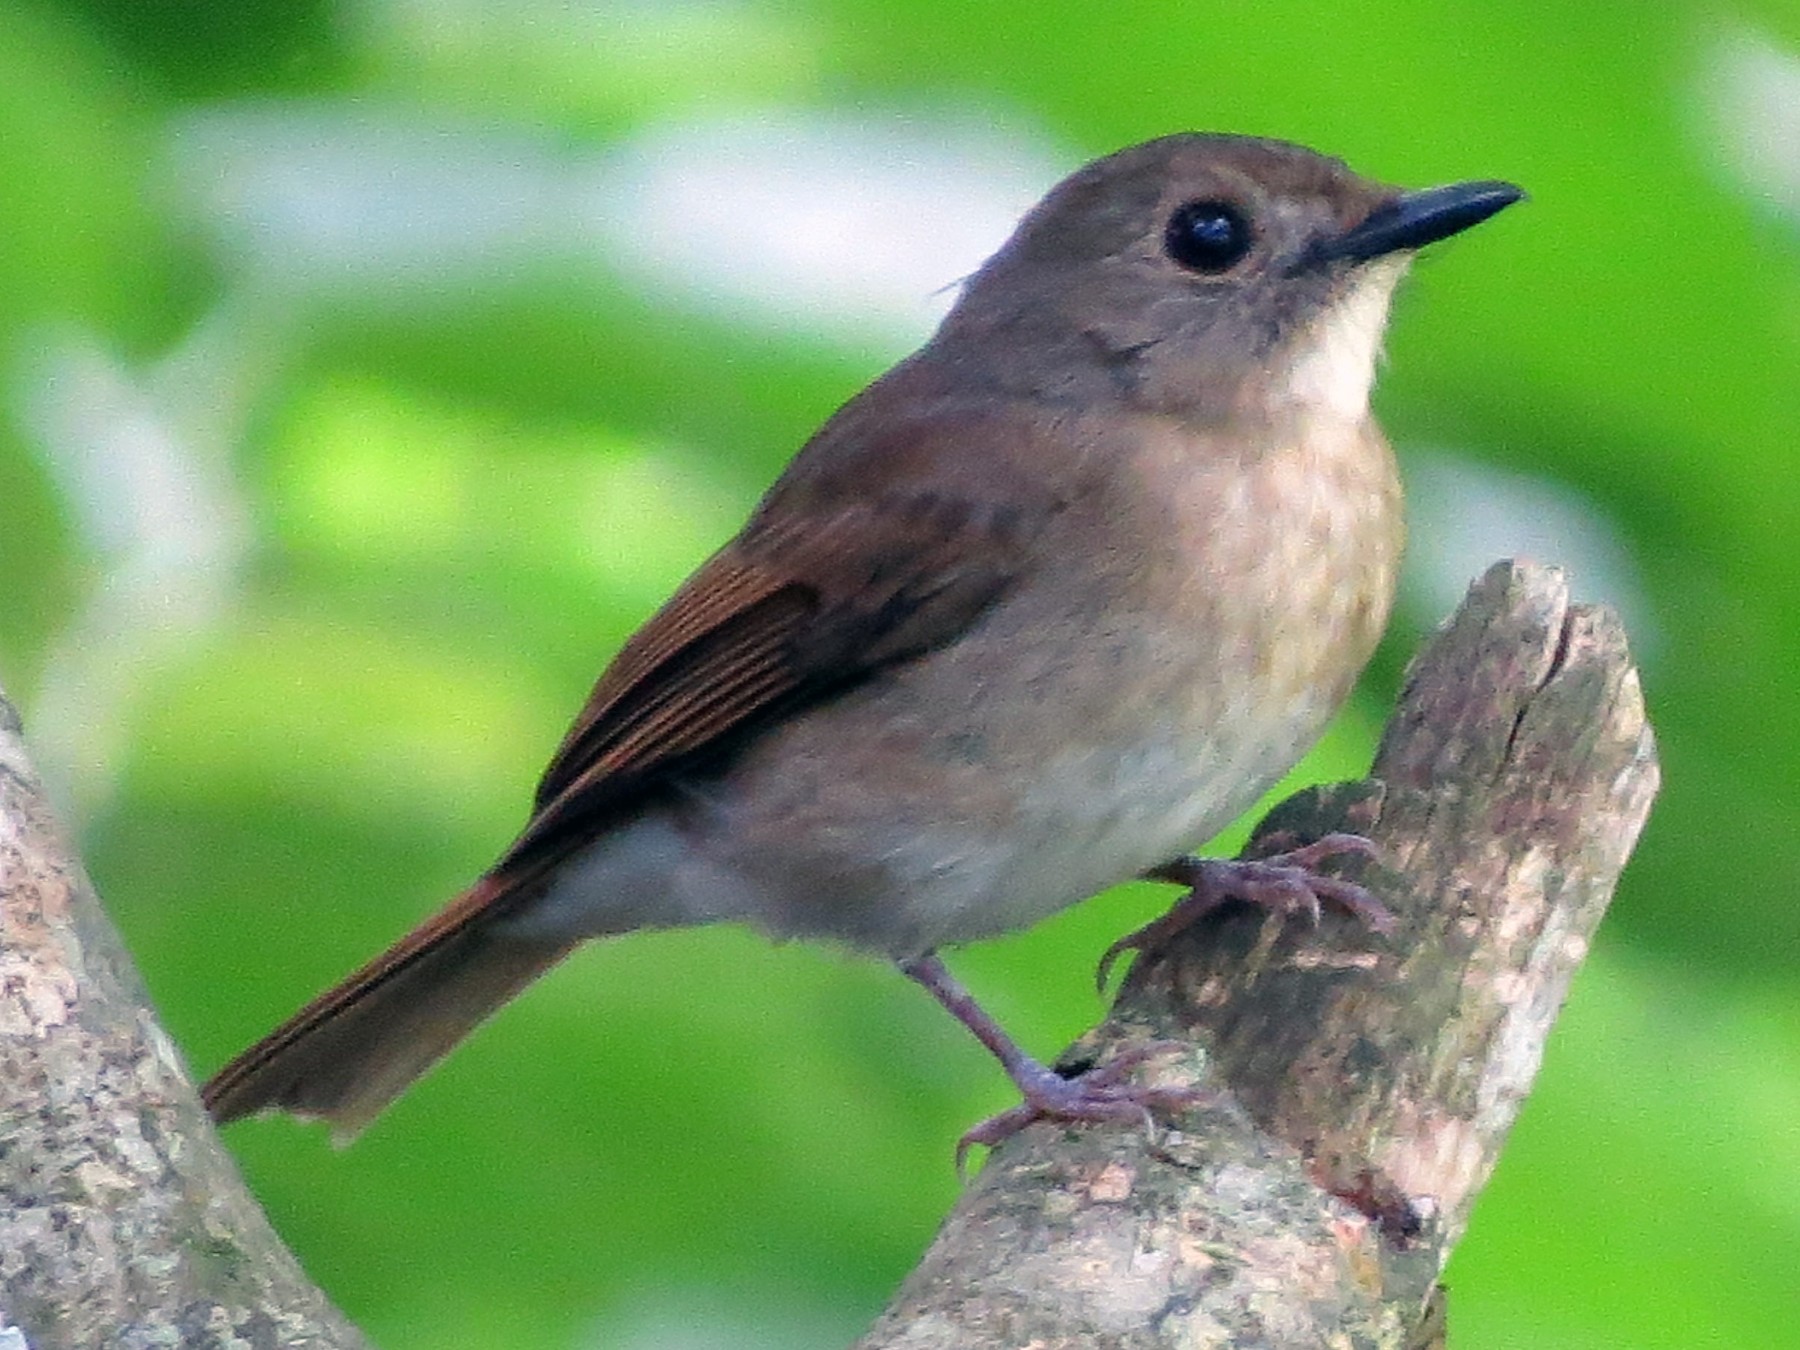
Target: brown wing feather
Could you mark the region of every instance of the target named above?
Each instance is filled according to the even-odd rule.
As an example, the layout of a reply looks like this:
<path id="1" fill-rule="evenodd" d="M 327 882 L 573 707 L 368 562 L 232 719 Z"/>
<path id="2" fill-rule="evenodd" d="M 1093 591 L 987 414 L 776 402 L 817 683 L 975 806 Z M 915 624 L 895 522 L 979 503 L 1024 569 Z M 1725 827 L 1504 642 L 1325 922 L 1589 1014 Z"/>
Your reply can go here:
<path id="1" fill-rule="evenodd" d="M 709 561 L 631 641 L 602 677 L 539 783 L 536 815 L 497 868 L 534 870 L 561 855 L 572 835 L 672 772 L 781 710 L 867 677 L 881 667 L 956 637 L 1002 590 L 1017 570 L 1025 541 L 1015 519 L 942 494 L 915 494 L 848 503 L 834 512 L 757 518 L 735 542 Z"/>
<path id="2" fill-rule="evenodd" d="M 690 752 L 719 729 L 719 704 L 740 678 L 758 675 L 781 677 L 783 649 L 817 606 L 810 588 L 751 570 L 722 555 L 708 562 L 634 637 L 604 673 L 540 780 L 535 801 L 540 811 L 579 782 L 641 770 L 660 759 Z M 653 729 L 671 738 L 661 745 L 653 739 Z"/>
<path id="3" fill-rule="evenodd" d="M 672 668 L 704 671 L 706 663 L 693 660 L 692 645 L 710 640 L 716 652 L 722 635 L 736 634 L 743 647 L 734 657 L 739 662 L 768 660 L 768 649 L 781 640 L 806 604 L 806 591 L 774 571 L 744 563 L 729 548 L 709 560 L 628 642 L 603 673 L 543 774 L 536 792 L 536 806 L 541 810 L 599 762 L 637 711 L 655 701 L 672 702 L 676 692 L 656 679 L 659 671 Z"/>

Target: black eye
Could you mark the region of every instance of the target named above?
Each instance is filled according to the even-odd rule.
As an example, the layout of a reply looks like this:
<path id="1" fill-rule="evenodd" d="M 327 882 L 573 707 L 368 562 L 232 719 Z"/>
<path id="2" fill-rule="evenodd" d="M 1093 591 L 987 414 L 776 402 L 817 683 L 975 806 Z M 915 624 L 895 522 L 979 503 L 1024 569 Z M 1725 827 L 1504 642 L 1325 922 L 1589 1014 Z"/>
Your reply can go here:
<path id="1" fill-rule="evenodd" d="M 1247 254 L 1253 242 L 1249 223 L 1235 207 L 1220 201 L 1194 201 L 1179 207 L 1171 216 L 1165 230 L 1165 248 L 1171 258 L 1182 266 L 1202 273 L 1218 273 L 1228 270 Z"/>

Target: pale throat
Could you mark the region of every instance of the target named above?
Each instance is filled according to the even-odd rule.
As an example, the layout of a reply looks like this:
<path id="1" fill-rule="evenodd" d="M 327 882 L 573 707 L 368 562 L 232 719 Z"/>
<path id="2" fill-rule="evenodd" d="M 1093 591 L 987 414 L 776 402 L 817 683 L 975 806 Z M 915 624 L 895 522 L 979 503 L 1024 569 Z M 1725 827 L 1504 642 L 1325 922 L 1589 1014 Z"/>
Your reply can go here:
<path id="1" fill-rule="evenodd" d="M 1362 266 L 1345 292 L 1288 347 L 1286 369 L 1276 368 L 1274 386 L 1277 400 L 1296 412 L 1358 425 L 1366 417 L 1392 294 L 1410 262 L 1410 255 L 1395 253 Z"/>

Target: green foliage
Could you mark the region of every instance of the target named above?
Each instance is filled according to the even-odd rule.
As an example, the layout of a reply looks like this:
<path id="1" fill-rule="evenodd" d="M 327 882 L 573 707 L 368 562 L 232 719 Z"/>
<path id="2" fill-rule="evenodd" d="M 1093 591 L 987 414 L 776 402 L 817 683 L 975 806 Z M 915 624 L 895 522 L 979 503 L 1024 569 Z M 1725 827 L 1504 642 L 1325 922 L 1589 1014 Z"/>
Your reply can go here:
<path id="1" fill-rule="evenodd" d="M 1800 1037 L 1793 955 L 1800 947 L 1795 537 L 1800 537 L 1800 260 L 1793 220 L 1735 183 L 1719 53 L 1741 38 L 1698 3 L 1184 5 L 841 0 L 600 6 L 384 0 L 297 6 L 0 1 L 0 337 L 10 385 L 0 436 L 0 673 L 57 746 L 85 743 L 57 720 L 59 671 L 116 665 L 92 608 L 125 559 L 47 450 L 39 406 L 72 332 L 113 356 L 227 487 L 249 541 L 210 563 L 220 602 L 160 634 L 108 716 L 116 754 L 54 764 L 90 804 L 84 851 L 178 1041 L 207 1069 L 467 882 L 519 825 L 535 774 L 602 664 L 646 613 L 726 534 L 810 428 L 884 363 L 883 355 L 638 282 L 562 241 L 425 281 L 310 284 L 256 265 L 204 202 L 237 182 L 222 151 L 169 167 L 221 109 L 396 117 L 449 136 L 492 132 L 581 164 L 679 119 L 763 115 L 925 123 L 940 111 L 1057 145 L 1067 162 L 1178 127 L 1233 128 L 1307 141 L 1398 183 L 1509 176 L 1534 199 L 1426 264 L 1402 301 L 1378 405 L 1415 461 L 1442 447 L 1580 490 L 1637 565 L 1646 689 L 1664 753 L 1666 790 L 1513 1142 L 1450 1273 L 1457 1344 L 1498 1349 L 1793 1344 L 1800 1303 L 1790 1258 L 1800 1247 Z M 636 937 L 584 951 L 496 1021 L 343 1154 L 284 1121 L 246 1123 L 230 1139 L 277 1224 L 330 1293 L 385 1346 L 661 1344 L 720 1323 L 717 1345 L 841 1343 L 907 1269 L 955 1192 L 951 1141 L 1008 1092 L 986 1057 L 916 992 L 875 964 L 722 931 Z M 1093 1020 L 1092 960 L 1161 898 L 1132 886 L 954 962 L 1030 1044 L 1049 1051 Z M 1435 613 L 1405 613 L 1357 703 L 1298 778 L 1360 774 L 1404 658 Z M 1795 59 L 1800 22 L 1774 5 L 1740 20 Z"/>

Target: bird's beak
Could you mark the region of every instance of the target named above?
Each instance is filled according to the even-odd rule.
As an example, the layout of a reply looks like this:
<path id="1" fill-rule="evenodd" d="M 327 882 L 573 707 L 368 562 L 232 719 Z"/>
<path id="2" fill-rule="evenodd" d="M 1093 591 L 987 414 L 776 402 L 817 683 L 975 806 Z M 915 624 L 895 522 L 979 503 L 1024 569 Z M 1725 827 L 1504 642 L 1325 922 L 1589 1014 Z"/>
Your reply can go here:
<path id="1" fill-rule="evenodd" d="M 1322 260 L 1365 261 L 1401 250 L 1414 250 L 1468 229 L 1525 197 L 1523 190 L 1513 184 L 1491 180 L 1459 184 L 1406 193 L 1375 209 L 1364 221 L 1333 239 L 1323 240 L 1313 256 Z"/>

